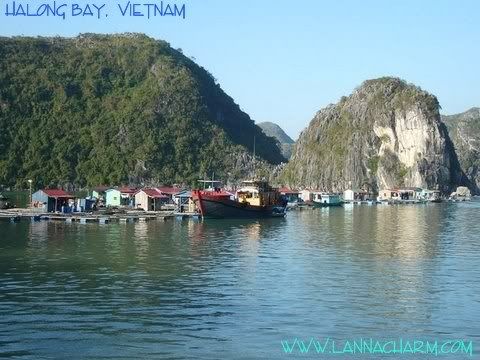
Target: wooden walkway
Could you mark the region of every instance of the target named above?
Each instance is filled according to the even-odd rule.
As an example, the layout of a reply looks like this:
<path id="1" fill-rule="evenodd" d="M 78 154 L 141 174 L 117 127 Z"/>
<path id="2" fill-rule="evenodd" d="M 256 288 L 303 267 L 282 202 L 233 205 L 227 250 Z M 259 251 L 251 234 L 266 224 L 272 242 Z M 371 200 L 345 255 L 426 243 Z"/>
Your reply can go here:
<path id="1" fill-rule="evenodd" d="M 146 212 L 142 213 L 137 212 L 129 213 L 119 213 L 106 215 L 100 214 L 85 214 L 79 213 L 69 214 L 47 213 L 41 213 L 30 211 L 27 209 L 10 209 L 8 210 L 0 210 L 0 220 L 7 220 L 14 222 L 24 219 L 29 219 L 32 221 L 40 221 L 44 220 L 49 221 L 63 221 L 67 223 L 72 223 L 74 222 L 82 224 L 93 223 L 105 224 L 113 222 L 122 223 L 145 222 L 155 220 L 164 221 L 170 219 L 178 219 L 199 218 L 199 215 L 195 213 L 174 213 L 176 212 L 150 213 Z"/>

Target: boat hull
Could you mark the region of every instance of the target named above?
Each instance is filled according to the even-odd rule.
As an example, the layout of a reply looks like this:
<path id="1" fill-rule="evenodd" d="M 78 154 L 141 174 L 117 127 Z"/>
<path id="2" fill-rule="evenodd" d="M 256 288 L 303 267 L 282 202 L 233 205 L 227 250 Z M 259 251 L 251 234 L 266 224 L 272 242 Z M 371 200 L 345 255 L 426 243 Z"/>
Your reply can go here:
<path id="1" fill-rule="evenodd" d="M 240 203 L 230 199 L 210 197 L 202 197 L 200 198 L 196 197 L 195 201 L 204 218 L 224 219 L 228 218 L 251 219 L 265 218 L 284 217 L 285 215 L 286 207 L 281 205 L 271 206 L 254 206 L 244 203 Z"/>

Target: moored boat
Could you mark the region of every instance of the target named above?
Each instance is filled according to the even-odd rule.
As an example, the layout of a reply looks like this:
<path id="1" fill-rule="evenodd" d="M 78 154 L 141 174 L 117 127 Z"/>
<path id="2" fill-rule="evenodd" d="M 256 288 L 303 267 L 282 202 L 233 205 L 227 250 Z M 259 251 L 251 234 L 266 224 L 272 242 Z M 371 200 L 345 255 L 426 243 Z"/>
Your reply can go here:
<path id="1" fill-rule="evenodd" d="M 276 189 L 270 187 L 266 181 L 253 181 L 244 181 L 241 188 L 236 192 L 235 196 L 221 189 L 216 189 L 212 191 L 193 190 L 192 194 L 193 198 L 201 214 L 205 218 L 260 218 L 285 217 L 287 203 Z"/>

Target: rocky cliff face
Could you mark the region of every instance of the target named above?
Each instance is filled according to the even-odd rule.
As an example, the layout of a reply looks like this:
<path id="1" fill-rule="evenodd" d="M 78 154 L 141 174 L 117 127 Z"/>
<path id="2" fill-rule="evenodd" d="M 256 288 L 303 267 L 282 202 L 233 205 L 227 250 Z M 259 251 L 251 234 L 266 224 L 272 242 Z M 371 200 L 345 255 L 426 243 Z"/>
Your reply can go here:
<path id="1" fill-rule="evenodd" d="M 263 122 L 257 124 L 267 136 L 275 138 L 279 143 L 279 147 L 281 151 L 283 156 L 287 159 L 291 157 L 293 150 L 294 144 L 294 140 L 289 137 L 280 126 L 274 123 L 270 122 Z"/>
<path id="2" fill-rule="evenodd" d="M 289 185 L 340 191 L 349 188 L 367 188 L 375 190 L 400 186 L 430 188 L 448 192 L 457 185 L 466 183 L 445 126 L 441 121 L 439 113 L 439 103 L 435 97 L 415 86 L 396 78 L 382 78 L 366 81 L 348 97 L 343 97 L 339 103 L 329 106 L 318 112 L 306 130 L 301 134 L 289 163 L 284 173 L 284 181 Z"/>
<path id="3" fill-rule="evenodd" d="M 459 161 L 462 168 L 474 187 L 474 192 L 479 193 L 480 181 L 480 108 L 473 108 L 465 112 L 455 115 L 445 116 L 441 116 L 447 127 L 451 138 L 454 144 Z"/>

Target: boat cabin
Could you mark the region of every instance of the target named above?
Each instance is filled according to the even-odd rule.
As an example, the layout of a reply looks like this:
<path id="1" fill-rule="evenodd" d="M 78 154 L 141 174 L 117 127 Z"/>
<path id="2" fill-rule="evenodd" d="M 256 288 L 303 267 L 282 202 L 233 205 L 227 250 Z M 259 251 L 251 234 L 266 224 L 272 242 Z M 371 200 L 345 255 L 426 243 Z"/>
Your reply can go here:
<path id="1" fill-rule="evenodd" d="M 220 191 L 220 190 L 223 186 L 221 181 L 217 180 L 197 180 L 200 185 L 201 183 L 202 190 L 205 191 Z"/>
<path id="2" fill-rule="evenodd" d="M 269 185 L 266 181 L 258 181 L 251 180 L 247 181 L 243 181 L 240 188 L 237 190 L 236 195 L 237 200 L 241 203 L 247 203 L 254 206 L 266 206 L 273 205 L 277 204 L 280 198 L 280 193 L 271 187 Z"/>

